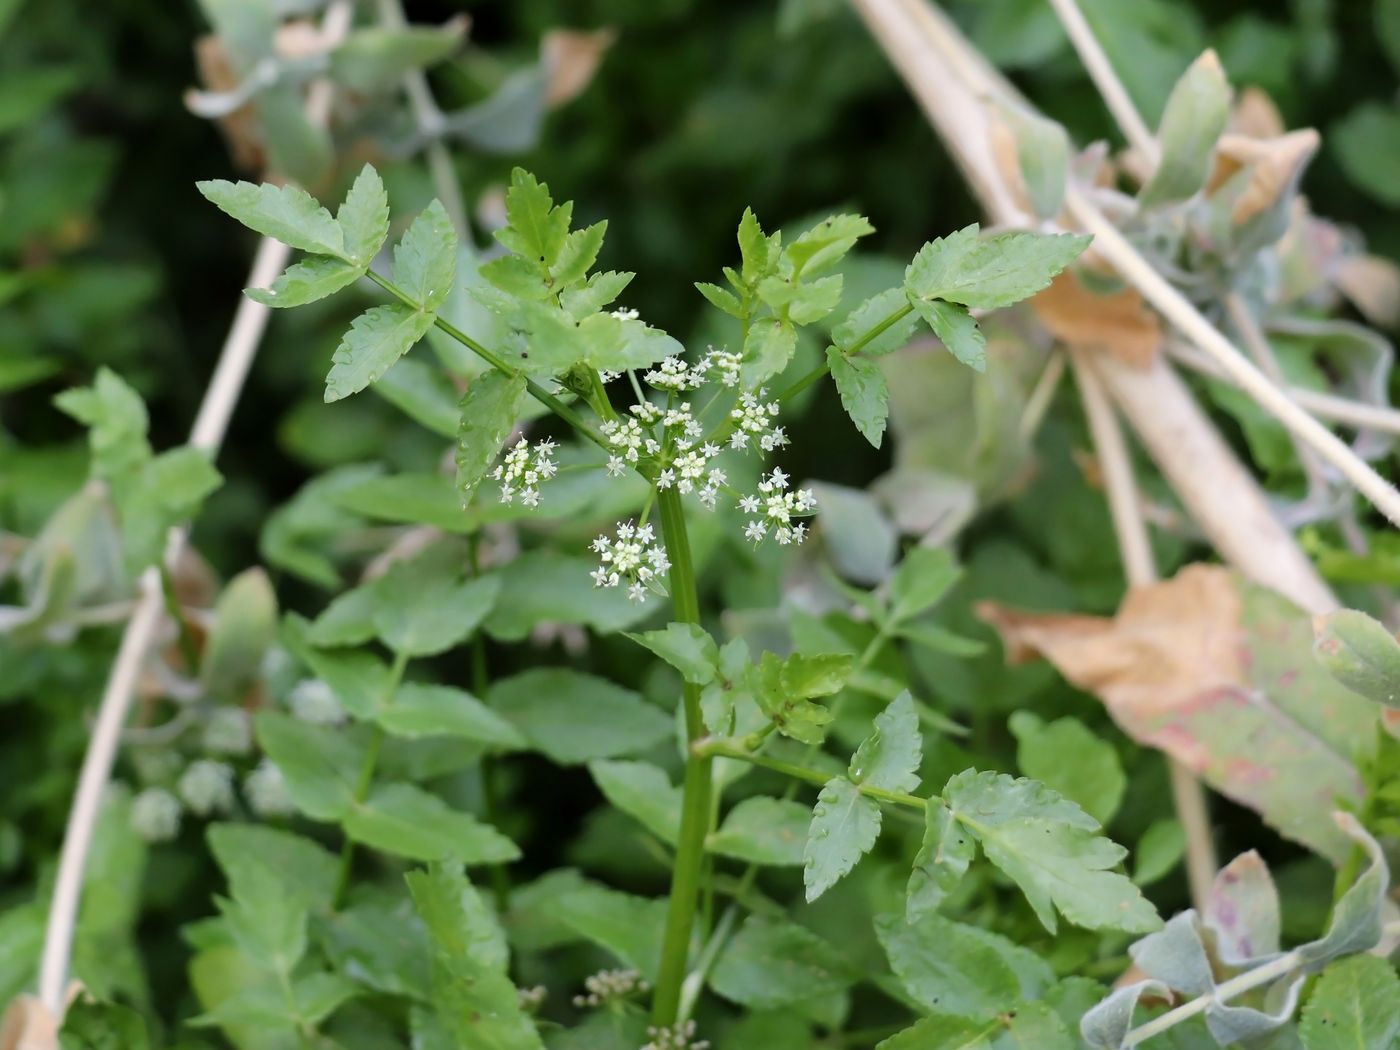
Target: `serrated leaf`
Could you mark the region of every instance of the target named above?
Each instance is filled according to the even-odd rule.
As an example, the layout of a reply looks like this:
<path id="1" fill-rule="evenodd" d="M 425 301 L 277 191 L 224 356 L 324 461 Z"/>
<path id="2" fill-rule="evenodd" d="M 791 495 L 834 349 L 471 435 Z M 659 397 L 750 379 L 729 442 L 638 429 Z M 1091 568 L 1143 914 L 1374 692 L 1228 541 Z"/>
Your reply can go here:
<path id="1" fill-rule="evenodd" d="M 977 839 L 957 822 L 948 808 L 930 801 L 925 810 L 926 825 L 921 847 L 914 860 L 906 891 L 906 919 L 911 922 L 936 909 L 958 886 L 975 856 Z"/>
<path id="2" fill-rule="evenodd" d="M 796 332 L 792 325 L 777 319 L 765 319 L 754 322 L 750 328 L 743 352 L 742 383 L 745 388 L 755 388 L 771 377 L 783 371 L 796 348 Z"/>
<path id="3" fill-rule="evenodd" d="M 827 349 L 827 361 L 844 409 L 861 434 L 877 449 L 881 446 L 889 412 L 889 393 L 883 373 L 875 364 L 860 357 L 848 357 L 834 346 Z"/>
<path id="4" fill-rule="evenodd" d="M 386 784 L 373 790 L 364 802 L 355 804 L 342 820 L 345 833 L 354 841 L 396 855 L 422 861 L 457 860 L 467 864 L 500 863 L 516 859 L 521 855 L 515 844 L 496 830 L 467 813 L 451 809 L 440 798 L 410 784 Z"/>
<path id="5" fill-rule="evenodd" d="M 694 286 L 710 304 L 725 313 L 737 318 L 742 318 L 744 311 L 739 299 L 729 291 L 711 283 L 697 282 Z"/>
<path id="6" fill-rule="evenodd" d="M 506 374 L 493 369 L 476 378 L 462 399 L 456 452 L 457 484 L 464 505 L 468 503 L 481 480 L 487 473 L 514 427 L 520 413 L 520 405 L 527 389 L 524 376 Z"/>
<path id="7" fill-rule="evenodd" d="M 1127 786 L 1127 779 L 1113 744 L 1093 734 L 1080 720 L 1069 716 L 1047 723 L 1030 711 L 1017 711 L 1007 723 L 1018 742 L 1017 763 L 1026 776 L 1043 783 L 1080 806 L 1100 823 L 1107 824 L 1117 811 Z"/>
<path id="8" fill-rule="evenodd" d="M 815 934 L 787 920 L 751 915 L 716 959 L 709 983 L 718 994 L 738 1004 L 755 1009 L 773 1009 L 817 997 L 839 994 L 852 984 L 855 976 L 846 958 L 832 945 Z"/>
<path id="9" fill-rule="evenodd" d="M 719 663 L 719 648 L 709 634 L 697 624 L 673 622 L 663 629 L 640 633 L 628 633 L 627 637 L 648 649 L 680 672 L 685 681 L 698 685 L 707 685 L 715 679 Z"/>
<path id="10" fill-rule="evenodd" d="M 442 306 L 451 292 L 456 273 L 457 236 L 444 207 L 436 198 L 415 219 L 394 250 L 393 280 L 425 314 L 433 314 Z"/>
<path id="11" fill-rule="evenodd" d="M 557 262 L 569 229 L 573 205 L 567 203 L 555 208 L 547 187 L 523 169 L 517 168 L 512 171 L 511 185 L 506 194 L 507 226 L 496 232 L 497 239 L 508 249 L 538 264 L 542 270 L 547 270 Z"/>
<path id="12" fill-rule="evenodd" d="M 774 244 L 765 234 L 753 210 L 746 207 L 738 228 L 738 241 L 742 261 L 741 266 L 742 282 L 750 286 L 756 286 L 759 280 L 771 272 L 776 263 Z"/>
<path id="13" fill-rule="evenodd" d="M 918 770 L 923 758 L 919 721 L 910 692 L 905 690 L 875 718 L 873 732 L 860 744 L 851 760 L 848 774 L 853 783 L 889 791 L 908 793 L 919 785 Z"/>
<path id="14" fill-rule="evenodd" d="M 804 844 L 811 819 L 811 810 L 795 800 L 756 796 L 741 800 L 726 816 L 720 827 L 707 838 L 707 848 L 710 852 L 760 865 L 797 866 L 803 863 Z"/>
<path id="15" fill-rule="evenodd" d="M 64 390 L 53 399 L 56 407 L 89 428 L 88 442 L 92 457 L 92 474 L 115 483 L 128 478 L 152 456 L 152 450 L 147 438 L 149 419 L 145 405 L 139 394 L 110 368 L 100 367 L 91 386 Z"/>
<path id="16" fill-rule="evenodd" d="M 451 439 L 456 437 L 460 417 L 459 394 L 448 375 L 436 365 L 417 358 L 403 357 L 374 384 L 373 391 L 398 408 L 420 425 L 440 436 Z"/>
<path id="17" fill-rule="evenodd" d="M 788 245 L 783 253 L 784 264 L 796 275 L 811 276 L 823 272 L 840 261 L 851 249 L 859 238 L 874 232 L 874 228 L 864 216 L 852 214 L 839 214 L 826 219 L 801 234 Z"/>
<path id="18" fill-rule="evenodd" d="M 1127 877 L 1111 870 L 1126 856 L 1126 849 L 1097 834 L 1098 823 L 1074 804 L 1037 782 L 969 772 L 954 777 L 944 789 L 944 798 L 955 818 L 977 837 L 988 859 L 1017 883 L 1040 920 L 1052 934 L 1057 930 L 1056 909 L 1074 924 L 1093 929 L 1118 929 L 1130 932 L 1148 932 L 1162 925 L 1155 911 Z"/>
<path id="19" fill-rule="evenodd" d="M 484 938 L 488 912 L 474 899 L 477 895 L 458 867 L 436 866 L 426 871 L 409 873 L 406 878 L 412 899 L 428 930 L 433 946 L 433 1002 L 439 1019 L 457 1045 L 492 1050 L 543 1050 L 543 1043 L 529 1018 L 522 1013 L 518 994 L 505 972 L 476 948 Z"/>
<path id="20" fill-rule="evenodd" d="M 1015 973 L 996 948 L 980 939 L 979 931 L 930 912 L 911 925 L 900 915 L 879 915 L 875 921 L 875 931 L 895 973 L 906 990 L 926 1008 L 972 1017 L 988 1016 L 1011 1010 L 1021 1000 L 1022 988 Z"/>
<path id="21" fill-rule="evenodd" d="M 151 1043 L 145 1021 L 135 1010 L 117 1004 L 97 1001 L 81 993 L 68 1007 L 63 1017 L 61 1030 L 58 1034 L 57 1050 L 150 1050 Z M 15 1020 L 19 1017 L 19 1009 L 13 1006 Z M 19 1035 L 24 1034 L 17 1029 L 11 1029 Z"/>
<path id="22" fill-rule="evenodd" d="M 672 845 L 676 844 L 681 817 L 682 797 L 680 789 L 673 785 L 663 770 L 649 763 L 636 761 L 595 761 L 589 763 L 589 771 L 606 798 L 614 807 L 633 817 L 665 842 Z"/>
<path id="23" fill-rule="evenodd" d="M 861 857 L 874 845 L 881 827 L 881 813 L 878 803 L 861 793 L 851 781 L 844 777 L 835 777 L 824 786 L 815 805 L 804 851 L 804 881 L 806 901 L 813 901 L 852 870 Z"/>
<path id="24" fill-rule="evenodd" d="M 595 313 L 579 322 L 576 330 L 584 362 L 599 370 L 621 371 L 644 368 L 668 357 L 684 355 L 684 347 L 671 336 L 636 319 L 616 316 L 611 313 Z"/>
<path id="25" fill-rule="evenodd" d="M 630 283 L 635 274 L 627 272 L 606 271 L 592 274 L 584 285 L 563 290 L 560 295 L 560 304 L 573 320 L 578 321 L 597 312 L 617 299 Z"/>
<path id="26" fill-rule="evenodd" d="M 1207 50 L 1186 71 L 1177 82 L 1168 98 L 1157 134 L 1161 157 L 1157 168 L 1139 196 L 1140 206 L 1149 207 L 1182 201 L 1197 193 L 1204 186 L 1210 170 L 1216 143 L 1225 130 L 1230 113 L 1231 90 L 1215 51 Z"/>
<path id="27" fill-rule="evenodd" d="M 300 811 L 316 820 L 335 821 L 343 817 L 354 804 L 355 786 L 353 779 L 360 767 L 361 749 L 348 734 L 328 727 L 311 725 L 277 712 L 263 711 L 256 718 L 256 734 L 260 747 L 281 771 L 293 802 Z"/>
<path id="28" fill-rule="evenodd" d="M 1390 1050 L 1400 1033 L 1400 978 L 1388 960 L 1369 955 L 1359 955 L 1334 962 L 1323 972 L 1304 1009 L 1298 1031 L 1305 1050 L 1338 1050 L 1343 1047 L 1358 1050 Z"/>
<path id="29" fill-rule="evenodd" d="M 498 749 L 516 749 L 525 747 L 525 739 L 514 726 L 471 694 L 451 686 L 410 683 L 400 687 L 390 704 L 376 711 L 375 719 L 385 731 L 395 736 L 410 738 L 445 736 L 468 740 Z"/>
<path id="30" fill-rule="evenodd" d="M 489 704 L 522 732 L 532 746 L 560 764 L 567 765 L 630 754 L 655 744 L 673 732 L 672 719 L 637 694 L 601 678 L 561 668 L 538 668 L 495 682 L 489 696 Z"/>
<path id="31" fill-rule="evenodd" d="M 232 183 L 224 180 L 212 180 L 196 183 L 200 192 L 224 212 L 254 231 L 278 240 L 294 248 L 320 255 L 346 257 L 342 230 L 329 212 L 304 190 L 294 185 L 255 184 L 247 182 Z"/>
<path id="32" fill-rule="evenodd" d="M 244 289 L 248 298 L 263 305 L 276 308 L 296 307 L 323 299 L 351 285 L 363 275 L 364 268 L 336 257 L 318 256 L 295 263 L 275 279 L 269 289 L 252 288 Z"/>
<path id="33" fill-rule="evenodd" d="M 379 637 L 395 652 L 414 658 L 436 655 L 464 642 L 490 613 L 501 588 L 500 577 L 486 576 L 463 580 L 453 578 L 433 559 L 421 557 L 410 561 L 397 563 L 373 584 L 375 595 L 374 624 Z"/>
<path id="34" fill-rule="evenodd" d="M 596 260 L 603 243 L 607 227 L 607 221 L 603 221 L 569 233 L 565 238 L 556 259 L 549 269 L 552 287 L 555 292 L 584 280 L 589 270 Z"/>
<path id="35" fill-rule="evenodd" d="M 917 327 L 917 319 L 904 288 L 900 286 L 888 289 L 866 300 L 851 311 L 846 318 L 834 327 L 831 334 L 832 342 L 847 355 L 879 356 L 891 353 L 907 345 Z"/>
<path id="36" fill-rule="evenodd" d="M 363 390 L 382 376 L 410 349 L 414 346 L 433 325 L 433 316 L 399 304 L 384 304 L 371 308 L 355 319 L 333 355 L 333 363 L 327 377 L 324 398 L 326 402 L 334 402 Z"/>
<path id="37" fill-rule="evenodd" d="M 655 979 L 660 959 L 667 906 L 665 900 L 642 897 L 617 891 L 592 883 L 585 883 L 568 889 L 548 902 L 549 917 L 579 936 L 606 949 L 628 966 L 637 970 L 649 979 Z"/>
<path id="38" fill-rule="evenodd" d="M 337 212 L 336 220 L 341 230 L 346 254 L 363 270 L 368 267 L 384 243 L 389 231 L 389 202 L 382 180 L 372 165 L 365 164 Z"/>
<path id="39" fill-rule="evenodd" d="M 1154 822 L 1144 831 L 1134 851 L 1133 881 L 1140 886 L 1145 887 L 1155 883 L 1175 869 L 1185 856 L 1185 835 L 1179 822 L 1169 817 Z"/>
<path id="40" fill-rule="evenodd" d="M 878 1044 L 875 1050 L 1078 1050 L 1079 1044 L 1052 1009 L 1043 1003 L 1025 1002 L 1003 1015 L 990 1020 L 972 1019 L 944 1013 L 933 1013 L 923 1018 L 912 1027 Z"/>
<path id="41" fill-rule="evenodd" d="M 210 696 L 236 702 L 260 675 L 263 659 L 276 634 L 277 620 L 276 595 L 266 574 L 260 567 L 246 570 L 228 582 L 216 605 L 213 625 L 208 634 L 199 669 L 201 685 Z"/>
<path id="42" fill-rule="evenodd" d="M 938 338 L 955 358 L 979 372 L 985 371 L 987 362 L 985 337 L 976 321 L 965 307 L 938 300 L 910 299 L 916 312 L 930 327 Z"/>
<path id="43" fill-rule="evenodd" d="M 1091 238 L 1083 235 L 1010 232 L 979 240 L 979 226 L 973 225 L 925 245 L 907 268 L 905 283 L 911 302 L 939 299 L 973 308 L 992 309 L 1013 305 L 1041 290 L 1086 248 Z"/>

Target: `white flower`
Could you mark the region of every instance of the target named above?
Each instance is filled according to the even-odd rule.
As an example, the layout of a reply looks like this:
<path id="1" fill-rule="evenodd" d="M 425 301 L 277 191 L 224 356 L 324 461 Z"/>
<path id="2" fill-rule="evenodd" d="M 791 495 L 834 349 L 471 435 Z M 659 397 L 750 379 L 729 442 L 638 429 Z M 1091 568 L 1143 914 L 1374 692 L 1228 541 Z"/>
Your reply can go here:
<path id="1" fill-rule="evenodd" d="M 638 310 L 620 307 L 610 312 L 611 316 L 620 320 L 637 320 L 639 317 Z"/>
<path id="2" fill-rule="evenodd" d="M 607 471 L 610 476 L 619 476 L 625 471 L 626 466 L 621 457 L 613 455 L 608 458 L 606 466 Z"/>
<path id="3" fill-rule="evenodd" d="M 600 566 L 589 574 L 596 587 L 617 587 L 625 580 L 628 585 L 628 597 L 636 602 L 644 600 L 648 592 L 648 584 L 659 575 L 669 570 L 669 562 L 663 546 L 654 543 L 655 534 L 653 526 L 646 524 L 637 527 L 629 521 L 620 523 L 615 528 L 615 537 L 599 536 L 590 547 L 599 555 Z"/>
<path id="4" fill-rule="evenodd" d="M 694 1020 L 690 1019 L 670 1026 L 660 1027 L 651 1027 L 647 1028 L 648 1042 L 639 1050 L 709 1050 L 710 1044 L 707 1040 L 696 1040 L 697 1027 Z"/>
<path id="5" fill-rule="evenodd" d="M 744 532 L 745 539 L 753 540 L 756 544 L 765 537 L 767 530 L 767 526 L 760 521 L 755 520 L 749 522 L 746 526 Z"/>
<path id="6" fill-rule="evenodd" d="M 811 513 L 817 504 L 811 489 L 792 491 L 788 488 L 790 477 L 778 467 L 769 474 L 761 477 L 757 486 L 760 495 L 747 495 L 740 498 L 738 505 L 742 512 L 755 516 L 747 523 L 743 536 L 756 544 L 767 536 L 771 525 L 772 534 L 780 545 L 801 544 L 806 537 L 806 525 L 792 523 L 793 516 Z"/>
<path id="7" fill-rule="evenodd" d="M 205 749 L 210 752 L 234 755 L 246 754 L 252 746 L 251 728 L 247 713 L 239 707 L 218 707 L 211 713 L 203 729 L 202 742 Z"/>
<path id="8" fill-rule="evenodd" d="M 645 381 L 656 388 L 671 391 L 683 391 L 697 388 L 705 382 L 704 370 L 698 367 L 691 369 L 679 357 L 671 356 L 664 359 L 658 368 L 647 371 L 644 375 Z"/>
<path id="9" fill-rule="evenodd" d="M 605 1003 L 630 997 L 635 994 L 643 994 L 650 990 L 650 983 L 642 978 L 637 970 L 604 970 L 585 978 L 584 985 L 587 994 L 575 996 L 573 1002 L 577 1008 L 595 1008 Z"/>
<path id="10" fill-rule="evenodd" d="M 131 828 L 144 841 L 153 843 L 171 840 L 177 835 L 180 827 L 182 810 L 180 802 L 168 791 L 162 788 L 150 787 L 141 792 L 133 799 L 130 815 Z"/>
<path id="11" fill-rule="evenodd" d="M 178 781 L 177 789 L 181 799 L 191 811 L 200 816 L 206 816 L 218 812 L 225 812 L 233 807 L 233 770 L 227 764 L 202 758 L 190 764 Z"/>
<path id="12" fill-rule="evenodd" d="M 660 472 L 656 479 L 655 485 L 658 490 L 665 490 L 671 488 L 675 482 L 675 472 L 669 468 Z"/>
<path id="13" fill-rule="evenodd" d="M 339 725 L 345 721 L 347 714 L 328 684 L 318 679 L 303 679 L 292 688 L 288 698 L 290 707 L 295 717 L 307 723 L 318 725 Z"/>
<path id="14" fill-rule="evenodd" d="M 557 446 L 553 440 L 546 439 L 536 443 L 532 449 L 526 439 L 520 438 L 489 476 L 500 483 L 500 499 L 502 503 L 511 504 L 518 493 L 524 506 L 531 507 L 538 506 L 540 498 L 539 484 L 541 480 L 554 477 L 558 469 L 553 454 Z"/>
<path id="15" fill-rule="evenodd" d="M 287 789 L 281 768 L 265 757 L 254 770 L 248 774 L 243 783 L 244 795 L 253 811 L 260 816 L 265 818 L 291 815 L 295 809 Z"/>

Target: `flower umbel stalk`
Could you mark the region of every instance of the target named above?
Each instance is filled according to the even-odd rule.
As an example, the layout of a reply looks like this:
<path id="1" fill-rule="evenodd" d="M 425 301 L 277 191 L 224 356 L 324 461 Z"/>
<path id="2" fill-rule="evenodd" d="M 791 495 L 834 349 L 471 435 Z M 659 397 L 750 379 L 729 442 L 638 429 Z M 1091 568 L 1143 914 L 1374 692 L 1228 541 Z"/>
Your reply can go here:
<path id="1" fill-rule="evenodd" d="M 652 1020 L 655 1026 L 666 1026 L 675 1022 L 689 957 L 691 933 L 697 911 L 705 840 L 711 812 L 712 757 L 688 750 L 683 781 L 682 815 L 669 899 L 660 966 L 653 1003 Z M 665 546 L 670 562 L 669 584 L 676 622 L 699 623 L 698 593 L 681 496 L 674 488 L 657 492 L 658 508 Z M 686 682 L 682 690 L 687 740 L 693 744 L 706 734 L 700 709 L 700 687 Z"/>

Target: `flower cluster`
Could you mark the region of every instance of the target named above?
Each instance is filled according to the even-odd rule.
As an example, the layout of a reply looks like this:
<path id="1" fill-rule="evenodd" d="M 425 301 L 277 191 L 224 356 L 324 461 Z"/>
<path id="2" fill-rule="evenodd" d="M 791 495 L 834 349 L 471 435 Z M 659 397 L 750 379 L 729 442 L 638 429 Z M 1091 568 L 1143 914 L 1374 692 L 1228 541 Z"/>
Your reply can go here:
<path id="1" fill-rule="evenodd" d="M 789 444 L 784 428 L 772 425 L 780 407 L 777 401 L 763 401 L 766 391 L 762 388 L 755 392 L 743 393 L 730 415 L 735 429 L 728 440 L 732 449 L 743 449 L 748 447 L 751 441 L 755 442 L 767 453 Z"/>
<path id="2" fill-rule="evenodd" d="M 641 977 L 638 971 L 631 969 L 602 970 L 584 979 L 586 993 L 573 997 L 573 1005 L 580 1008 L 595 1008 L 606 1003 L 630 997 L 635 994 L 644 994 L 651 989 L 650 983 Z"/>
<path id="3" fill-rule="evenodd" d="M 180 777 L 177 787 L 181 800 L 196 815 L 202 816 L 229 811 L 233 805 L 233 770 L 228 764 L 208 759 L 200 759 L 191 763 Z"/>
<path id="4" fill-rule="evenodd" d="M 251 809 L 260 816 L 266 818 L 288 816 L 295 812 L 282 770 L 268 758 L 264 758 L 245 778 L 243 784 L 243 793 Z"/>
<path id="5" fill-rule="evenodd" d="M 181 822 L 182 807 L 178 799 L 165 788 L 151 787 L 142 791 L 133 800 L 130 817 L 131 826 L 140 838 L 151 843 L 171 840 L 178 834 Z"/>
<path id="6" fill-rule="evenodd" d="M 347 719 L 345 710 L 328 684 L 321 680 L 308 678 L 297 682 L 288 695 L 288 702 L 294 716 L 301 721 L 315 725 L 340 725 Z"/>
<path id="7" fill-rule="evenodd" d="M 654 528 L 649 524 L 635 525 L 630 521 L 617 524 L 615 539 L 602 534 L 592 542 L 591 549 L 600 556 L 600 566 L 590 573 L 596 587 L 618 587 L 624 580 L 628 581 L 628 598 L 634 601 L 644 601 L 650 584 L 670 570 L 670 562 L 663 546 L 655 542 Z"/>
<path id="8" fill-rule="evenodd" d="M 740 498 L 739 507 L 745 514 L 754 515 L 745 525 L 744 536 L 756 544 L 762 541 L 771 531 L 780 545 L 800 544 L 806 537 L 806 524 L 791 522 L 794 516 L 812 513 L 816 508 L 815 498 L 810 489 L 788 490 L 789 477 L 779 468 L 775 468 L 769 475 L 763 477 L 758 484 L 758 493 Z"/>
<path id="9" fill-rule="evenodd" d="M 500 499 L 502 503 L 512 504 L 518 494 L 523 505 L 529 507 L 538 506 L 540 497 L 539 486 L 543 480 L 553 477 L 558 469 L 553 457 L 557 445 L 549 438 L 538 442 L 531 448 L 526 439 L 521 438 L 506 454 L 502 462 L 491 472 L 490 477 L 500 484 Z"/>
<path id="10" fill-rule="evenodd" d="M 708 1050 L 710 1043 L 706 1040 L 696 1040 L 696 1024 L 694 1020 L 687 1020 L 665 1027 L 651 1027 L 647 1029 L 648 1041 L 640 1050 Z"/>
<path id="11" fill-rule="evenodd" d="M 538 1012 L 546 1000 L 548 992 L 546 987 L 541 984 L 526 988 L 518 988 L 517 993 L 517 1000 L 522 1011 L 532 1015 Z"/>

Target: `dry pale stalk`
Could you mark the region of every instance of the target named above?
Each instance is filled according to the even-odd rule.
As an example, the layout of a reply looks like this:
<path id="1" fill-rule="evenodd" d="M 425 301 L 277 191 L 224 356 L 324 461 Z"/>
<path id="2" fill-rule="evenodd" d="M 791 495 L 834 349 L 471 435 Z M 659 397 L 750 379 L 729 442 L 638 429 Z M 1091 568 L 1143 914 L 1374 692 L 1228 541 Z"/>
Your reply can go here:
<path id="1" fill-rule="evenodd" d="M 139 580 L 140 597 L 124 631 L 119 651 L 108 678 L 84 760 L 61 851 L 40 965 L 38 990 L 40 1003 L 57 1018 L 62 1016 L 73 937 L 79 909 L 88 853 L 102 800 L 138 679 L 162 615 L 161 571 L 151 567 Z M 189 444 L 215 455 L 220 445 L 269 318 L 269 308 L 242 298 L 192 429 Z M 267 287 L 286 265 L 290 250 L 277 241 L 261 240 L 246 286 Z M 337 0 L 327 11 L 322 24 L 323 37 L 338 41 L 349 28 L 354 6 L 349 0 Z M 330 111 L 330 84 L 320 82 L 311 87 L 307 111 L 313 120 L 324 123 Z M 165 565 L 174 566 L 185 544 L 186 532 L 182 527 L 171 530 L 165 550 Z"/>

